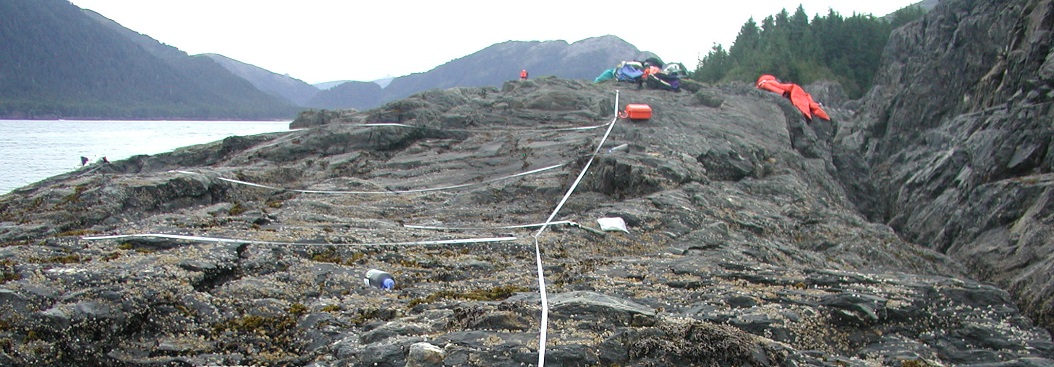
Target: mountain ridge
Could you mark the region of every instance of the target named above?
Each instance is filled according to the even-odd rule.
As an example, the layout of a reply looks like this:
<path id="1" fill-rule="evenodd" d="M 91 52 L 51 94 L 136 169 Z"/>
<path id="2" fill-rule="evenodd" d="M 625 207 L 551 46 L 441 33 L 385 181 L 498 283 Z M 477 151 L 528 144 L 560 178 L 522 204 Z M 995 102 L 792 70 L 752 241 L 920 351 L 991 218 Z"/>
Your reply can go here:
<path id="1" fill-rule="evenodd" d="M 208 53 L 202 55 L 212 59 L 228 70 L 251 83 L 260 90 L 273 96 L 285 99 L 299 106 L 303 106 L 321 91 L 317 87 L 287 75 L 282 75 L 218 54 Z"/>
<path id="2" fill-rule="evenodd" d="M 604 70 L 614 67 L 619 61 L 648 58 L 656 55 L 649 52 L 643 52 L 613 34 L 589 38 L 572 43 L 565 41 L 508 41 L 495 44 L 468 55 L 450 61 L 427 71 L 393 78 L 377 95 L 375 90 L 364 86 L 325 90 L 319 93 L 314 101 L 307 103 L 310 108 L 341 108 L 368 109 L 427 90 L 462 87 L 499 86 L 506 81 L 518 78 L 520 70 L 525 69 L 534 77 L 557 76 L 562 78 L 592 80 Z"/>
<path id="3" fill-rule="evenodd" d="M 3 2 L 0 14 L 7 26 L 0 31 L 0 42 L 4 43 L 0 66 L 0 116 L 7 118 L 229 119 L 234 118 L 268 119 L 295 115 L 297 110 L 290 104 L 262 93 L 245 80 L 231 74 L 210 59 L 192 57 L 176 49 L 124 28 L 94 12 L 86 11 L 62 0 L 43 0 L 30 2 Z"/>
<path id="4" fill-rule="evenodd" d="M 648 55 L 614 36 L 600 36 L 569 44 L 564 41 L 509 41 L 493 45 L 424 72 L 379 80 L 380 90 L 355 82 L 340 88 L 321 89 L 286 75 L 282 75 L 218 54 L 192 55 L 123 26 L 93 11 L 79 8 L 64 0 L 42 0 L 38 2 L 17 2 L 5 4 L 0 20 L 11 18 L 0 35 L 7 46 L 0 51 L 0 95 L 0 117 L 26 119 L 78 118 L 95 119 L 271 119 L 292 118 L 302 109 L 367 109 L 430 89 L 492 85 L 517 77 L 520 69 L 528 68 L 533 76 L 555 75 L 570 78 L 591 79 L 620 60 Z M 20 19 L 26 19 L 43 26 L 31 27 Z"/>
<path id="5" fill-rule="evenodd" d="M 0 195 L 0 310 L 0 364 L 106 366 L 208 365 L 521 366 L 543 359 L 553 365 L 612 366 L 1054 366 L 1051 313 L 1051 237 L 1054 212 L 1054 135 L 1053 2 L 1040 0 L 946 0 L 921 19 L 897 30 L 885 49 L 876 87 L 861 100 L 846 100 L 834 83 L 803 84 L 833 118 L 806 120 L 788 99 L 746 83 L 694 86 L 679 93 L 547 76 L 489 86 L 432 89 L 367 110 L 326 111 L 288 131 L 240 137 L 87 167 Z M 395 289 L 383 292 L 362 283 L 368 269 L 384 269 L 396 277 Z M 628 103 L 651 106 L 651 119 L 635 121 L 618 117 Z M 596 229 L 603 219 L 622 218 L 626 231 Z"/>

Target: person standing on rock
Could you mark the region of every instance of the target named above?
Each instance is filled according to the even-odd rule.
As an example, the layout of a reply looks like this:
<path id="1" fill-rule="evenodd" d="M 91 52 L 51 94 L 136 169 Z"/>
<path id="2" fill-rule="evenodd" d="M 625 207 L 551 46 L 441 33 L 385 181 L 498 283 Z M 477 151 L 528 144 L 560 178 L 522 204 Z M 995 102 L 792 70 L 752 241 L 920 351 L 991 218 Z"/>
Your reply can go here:
<path id="1" fill-rule="evenodd" d="M 520 75 L 520 79 L 522 80 L 526 80 L 528 77 L 528 73 L 526 69 L 522 69 Z"/>

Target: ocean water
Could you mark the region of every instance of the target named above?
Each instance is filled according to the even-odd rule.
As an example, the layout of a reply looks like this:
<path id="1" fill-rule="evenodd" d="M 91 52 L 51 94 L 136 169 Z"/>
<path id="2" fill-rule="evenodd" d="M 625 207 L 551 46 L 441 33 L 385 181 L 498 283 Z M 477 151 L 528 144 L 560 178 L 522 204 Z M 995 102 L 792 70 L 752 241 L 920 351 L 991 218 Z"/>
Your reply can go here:
<path id="1" fill-rule="evenodd" d="M 135 155 L 165 153 L 181 147 L 212 142 L 231 136 L 240 136 L 287 130 L 291 121 L 85 121 L 63 120 L 0 120 L 0 195 L 6 194 L 17 188 L 80 168 L 82 156 L 90 159 L 89 165 L 105 157 L 111 161 L 124 159 Z"/>

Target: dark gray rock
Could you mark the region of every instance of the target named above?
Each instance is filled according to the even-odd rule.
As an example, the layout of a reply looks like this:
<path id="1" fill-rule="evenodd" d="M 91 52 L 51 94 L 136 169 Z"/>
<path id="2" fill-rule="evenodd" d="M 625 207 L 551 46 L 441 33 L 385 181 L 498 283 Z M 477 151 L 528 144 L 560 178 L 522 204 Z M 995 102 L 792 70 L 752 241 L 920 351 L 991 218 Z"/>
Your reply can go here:
<path id="1" fill-rule="evenodd" d="M 338 120 L 301 130 L 224 141 L 120 162 L 108 171 L 81 171 L 50 179 L 0 199 L 1 220 L 25 224 L 2 229 L 0 257 L 19 278 L 0 283 L 4 304 L 27 312 L 0 314 L 0 340 L 12 341 L 3 351 L 14 365 L 404 365 L 518 366 L 538 363 L 541 313 L 534 228 L 514 226 L 544 222 L 588 162 L 617 109 L 612 85 L 542 77 L 497 88 L 463 88 L 427 92 L 368 111 L 341 113 Z M 870 160 L 838 158 L 860 151 L 835 148 L 842 125 L 806 124 L 787 102 L 744 85 L 699 88 L 724 100 L 717 108 L 699 105 L 691 94 L 632 89 L 617 93 L 618 103 L 648 103 L 656 113 L 648 122 L 617 121 L 606 144 L 554 219 L 575 222 L 548 227 L 537 236 L 547 294 L 546 365 L 648 365 L 863 366 L 867 365 L 1045 363 L 1051 354 L 1050 335 L 1022 314 L 1008 291 L 970 278 L 964 265 L 936 250 L 902 240 L 889 226 L 868 221 L 839 179 L 861 174 L 839 171 Z M 394 291 L 366 287 L 361 276 L 371 268 L 385 269 L 398 280 Z M 629 232 L 596 231 L 596 218 L 615 216 L 625 219 Z M 151 233 L 206 237 L 202 239 L 151 237 L 88 239 L 84 235 Z M 503 242 L 444 243 L 435 241 L 506 238 Z M 1026 213 L 1031 207 L 1005 199 L 1006 208 Z M 1035 153 L 1021 152 L 1016 164 L 1029 165 Z M 360 126 L 365 122 L 398 122 L 409 126 Z M 994 230 L 987 239 L 1013 238 Z"/>
<path id="2" fill-rule="evenodd" d="M 13 290 L 5 289 L 0 289 L 0 309 L 6 310 L 5 312 L 16 314 L 23 314 L 29 311 L 33 308 L 31 301 L 27 299 L 27 297 Z"/>
<path id="3" fill-rule="evenodd" d="M 857 203 L 871 218 L 889 224 L 907 240 L 950 255 L 964 263 L 973 276 L 1010 290 L 1016 302 L 1043 327 L 1054 328 L 1054 287 L 1049 287 L 1054 265 L 1051 260 L 1050 189 L 1052 168 L 1050 115 L 1054 80 L 1050 75 L 1052 35 L 1048 22 L 1052 10 L 1049 2 L 1028 0 L 994 1 L 944 0 L 925 17 L 894 32 L 885 51 L 883 67 L 875 77 L 875 87 L 864 97 L 858 118 L 842 120 L 837 140 L 841 150 L 858 152 L 868 163 L 866 167 L 854 160 L 840 160 L 838 165 L 859 172 L 847 187 L 855 198 L 873 197 Z M 869 177 L 874 185 L 864 185 L 862 177 Z"/>
<path id="4" fill-rule="evenodd" d="M 411 345 L 410 348 L 407 359 L 406 367 L 437 367 L 442 366 L 446 354 L 443 349 L 431 344 L 422 342 Z"/>

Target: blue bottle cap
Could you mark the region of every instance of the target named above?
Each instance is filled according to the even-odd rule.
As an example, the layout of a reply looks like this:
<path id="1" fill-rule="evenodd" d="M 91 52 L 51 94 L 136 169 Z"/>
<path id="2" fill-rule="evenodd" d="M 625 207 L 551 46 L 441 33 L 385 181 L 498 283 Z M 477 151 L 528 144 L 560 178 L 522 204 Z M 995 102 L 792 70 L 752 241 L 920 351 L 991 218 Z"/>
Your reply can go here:
<path id="1" fill-rule="evenodd" d="M 392 279 L 385 279 L 383 282 L 383 284 L 382 288 L 388 290 L 393 289 L 394 287 L 395 281 Z"/>

